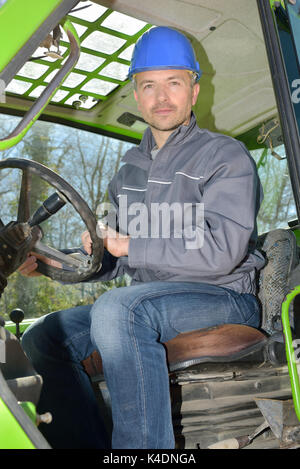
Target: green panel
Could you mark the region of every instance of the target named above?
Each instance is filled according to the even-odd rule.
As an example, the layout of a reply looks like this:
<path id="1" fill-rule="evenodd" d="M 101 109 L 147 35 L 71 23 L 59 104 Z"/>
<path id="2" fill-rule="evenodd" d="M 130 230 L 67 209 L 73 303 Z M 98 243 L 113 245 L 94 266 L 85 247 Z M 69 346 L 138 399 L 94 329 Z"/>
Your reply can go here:
<path id="1" fill-rule="evenodd" d="M 37 418 L 36 408 L 35 406 L 32 402 L 26 401 L 22 402 L 20 402 L 20 406 L 22 407 L 24 411 L 35 425 Z"/>
<path id="2" fill-rule="evenodd" d="M 290 304 L 296 296 L 300 294 L 300 286 L 297 286 L 287 295 L 285 300 L 282 304 L 282 318 L 283 330 L 285 338 L 285 344 L 287 361 L 291 384 L 294 406 L 296 414 L 300 422 L 300 386 L 298 370 L 297 365 L 297 360 L 295 356 L 295 352 L 289 317 L 289 312 Z"/>
<path id="3" fill-rule="evenodd" d="M 100 125 L 97 123 L 95 123 L 78 119 L 73 115 L 69 115 L 68 118 L 69 122 L 73 122 L 80 125 L 85 126 L 93 127 L 97 129 L 101 129 L 106 132 L 112 136 L 115 134 L 116 138 L 121 135 L 122 135 L 128 138 L 134 139 L 141 140 L 142 136 L 142 134 L 140 134 L 129 129 L 125 129 L 108 125 Z M 60 115 L 58 113 L 56 114 L 57 118 L 60 119 Z M 52 116 L 56 115 L 55 114 L 52 113 Z"/>
<path id="4" fill-rule="evenodd" d="M 278 0 L 270 0 L 270 4 L 273 9 L 275 7 L 275 3 L 278 4 L 279 2 Z M 285 0 L 280 0 L 281 6 L 282 4 L 283 8 L 285 8 L 284 1 Z"/>
<path id="5" fill-rule="evenodd" d="M 20 332 L 22 333 L 38 318 L 32 318 L 28 319 L 25 319 L 21 322 L 19 326 L 20 328 Z M 16 324 L 11 321 L 6 321 L 5 324 L 5 328 L 13 334 L 15 335 L 16 333 Z"/>
<path id="6" fill-rule="evenodd" d="M 295 236 L 297 241 L 297 245 L 300 246 L 300 231 L 299 229 L 295 229 L 294 231 L 293 229 L 293 232 Z"/>
<path id="7" fill-rule="evenodd" d="M 265 145 L 257 142 L 257 138 L 259 134 L 259 130 L 260 130 L 262 124 L 260 123 L 259 125 L 252 129 L 236 137 L 235 138 L 241 141 L 247 146 L 248 150 L 255 150 L 261 148 L 266 148 Z"/>
<path id="8" fill-rule="evenodd" d="M 12 414 L 5 404 L 1 398 L 0 401 L 0 449 L 36 449 Z"/>
<path id="9" fill-rule="evenodd" d="M 52 12 L 55 9 L 59 6 L 62 0 L 8 0 L 0 9 L 0 44 L 2 44 L 0 58 L 0 71 L 2 70 L 24 45 L 29 40 L 32 35 Z"/>

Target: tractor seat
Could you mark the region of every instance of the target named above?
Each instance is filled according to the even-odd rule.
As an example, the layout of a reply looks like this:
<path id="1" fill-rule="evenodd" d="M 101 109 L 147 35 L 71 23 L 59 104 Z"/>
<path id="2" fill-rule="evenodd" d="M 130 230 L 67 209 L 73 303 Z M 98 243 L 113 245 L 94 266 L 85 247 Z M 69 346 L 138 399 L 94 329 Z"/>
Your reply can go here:
<path id="1" fill-rule="evenodd" d="M 169 368 L 169 372 L 179 371 L 191 366 L 206 362 L 235 362 L 244 359 L 257 361 L 258 357 L 261 363 L 264 359 L 263 350 L 268 340 L 267 336 L 257 329 L 247 326 L 236 324 L 226 324 L 218 326 L 182 333 L 164 344 Z M 92 379 L 103 373 L 101 355 L 95 350 L 87 359 L 82 362 L 86 371 Z"/>
<path id="2" fill-rule="evenodd" d="M 218 326 L 182 333 L 164 344 L 165 346 L 170 372 L 181 370 L 194 365 L 205 362 L 235 362 L 247 357 L 248 360 L 253 359 L 253 355 L 263 350 L 264 346 L 267 342 L 267 338 L 265 334 L 258 330 L 248 326 L 236 324 L 226 324 Z M 263 355 L 259 354 L 263 359 Z"/>
<path id="3" fill-rule="evenodd" d="M 257 363 L 268 361 L 274 365 L 286 362 L 281 320 L 281 305 L 287 292 L 288 281 L 291 273 L 298 263 L 297 245 L 295 236 L 290 230 L 278 229 L 261 236 L 258 241 L 258 247 L 265 257 L 266 261 L 265 267 L 260 271 L 258 281 L 258 296 L 262 310 L 262 321 L 260 330 L 245 325 L 233 324 L 226 324 L 204 329 L 181 333 L 171 340 L 164 344 L 170 372 L 183 370 L 191 366 L 206 362 L 225 362 L 250 361 Z M 82 362 L 85 369 L 92 379 L 102 374 L 102 365 L 101 358 L 98 352 L 94 351 L 87 359 Z"/>

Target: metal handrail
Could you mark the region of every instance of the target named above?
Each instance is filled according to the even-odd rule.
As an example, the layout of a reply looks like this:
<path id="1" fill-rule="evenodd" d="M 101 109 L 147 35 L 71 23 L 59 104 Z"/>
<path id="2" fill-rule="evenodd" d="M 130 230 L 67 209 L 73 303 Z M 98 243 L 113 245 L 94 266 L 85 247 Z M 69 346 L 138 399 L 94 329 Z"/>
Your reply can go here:
<path id="1" fill-rule="evenodd" d="M 80 42 L 75 29 L 69 20 L 66 20 L 61 24 L 69 38 L 70 44 L 70 53 L 67 60 L 63 66 L 55 76 L 32 106 L 27 112 L 13 131 L 6 137 L 0 140 L 0 151 L 10 148 L 18 143 L 31 127 L 41 114 L 50 101 L 52 97 L 63 82 L 72 70 L 79 59 L 80 51 Z"/>
<path id="2" fill-rule="evenodd" d="M 289 313 L 289 308 L 290 304 L 295 297 L 300 293 L 300 286 L 297 286 L 287 295 L 285 300 L 282 304 L 282 318 L 283 330 L 285 338 L 285 345 L 288 367 L 291 383 L 292 395 L 296 414 L 300 422 L 300 384 L 298 371 L 297 366 L 297 360 L 295 355 L 295 351 L 290 324 Z"/>

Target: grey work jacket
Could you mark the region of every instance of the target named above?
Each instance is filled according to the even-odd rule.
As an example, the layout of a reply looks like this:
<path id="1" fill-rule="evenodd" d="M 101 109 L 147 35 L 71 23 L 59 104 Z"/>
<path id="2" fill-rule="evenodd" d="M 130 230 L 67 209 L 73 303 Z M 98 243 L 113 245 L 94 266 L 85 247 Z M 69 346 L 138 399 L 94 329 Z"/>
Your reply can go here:
<path id="1" fill-rule="evenodd" d="M 132 278 L 133 282 L 166 281 L 179 281 L 202 282 L 222 286 L 243 293 L 256 293 L 256 272 L 264 266 L 264 258 L 255 248 L 257 235 L 256 218 L 262 197 L 262 190 L 253 159 L 242 143 L 230 137 L 199 128 L 193 114 L 188 126 L 181 126 L 171 134 L 166 143 L 152 161 L 151 152 L 156 145 L 150 128 L 146 130 L 140 145 L 129 150 L 122 160 L 124 164 L 109 185 L 110 199 L 120 219 L 120 202 L 125 196 L 133 224 L 136 229 L 138 218 L 135 211 L 135 221 L 131 214 L 140 203 L 145 207 L 144 223 L 151 212 L 151 208 L 164 202 L 166 207 L 174 203 L 191 206 L 201 205 L 204 209 L 204 218 L 191 217 L 194 240 L 199 237 L 200 243 L 191 244 L 191 235 L 185 236 L 188 229 L 175 236 L 175 221 L 171 210 L 171 224 L 170 235 L 166 236 L 158 230 L 149 235 L 149 223 L 147 229 L 131 236 L 128 257 L 114 258 L 106 250 L 101 271 L 90 280 L 108 280 L 127 272 Z M 129 227 L 130 218 L 127 212 Z"/>

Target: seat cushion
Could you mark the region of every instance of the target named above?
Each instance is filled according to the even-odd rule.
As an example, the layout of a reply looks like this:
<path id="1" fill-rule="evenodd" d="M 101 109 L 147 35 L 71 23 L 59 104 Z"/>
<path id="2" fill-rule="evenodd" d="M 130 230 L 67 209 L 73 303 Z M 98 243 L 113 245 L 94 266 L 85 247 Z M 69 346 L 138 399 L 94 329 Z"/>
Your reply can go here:
<path id="1" fill-rule="evenodd" d="M 265 334 L 258 330 L 248 326 L 236 324 L 224 324 L 224 325 L 182 333 L 166 343 L 167 357 L 170 371 L 181 369 L 203 362 L 218 361 L 236 361 L 258 350 L 262 349 L 267 340 Z"/>
<path id="2" fill-rule="evenodd" d="M 251 327 L 237 324 L 226 324 L 224 325 L 182 333 L 164 344 L 166 349 L 168 363 L 170 371 L 182 369 L 192 365 L 206 361 L 235 361 L 263 347 L 268 338 L 260 331 Z M 83 366 L 91 378 L 102 373 L 102 363 L 100 354 L 95 350 L 87 359 L 82 362 Z"/>

